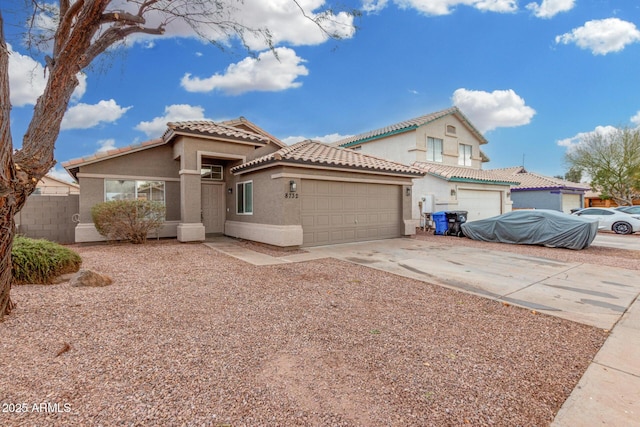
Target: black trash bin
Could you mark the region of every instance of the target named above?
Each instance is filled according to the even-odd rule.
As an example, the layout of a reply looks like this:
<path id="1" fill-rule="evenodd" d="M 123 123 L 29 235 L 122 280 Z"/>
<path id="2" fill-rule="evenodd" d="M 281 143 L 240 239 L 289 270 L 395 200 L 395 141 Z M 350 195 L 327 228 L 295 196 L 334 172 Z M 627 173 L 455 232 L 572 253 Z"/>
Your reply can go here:
<path id="1" fill-rule="evenodd" d="M 446 211 L 445 213 L 447 220 L 448 224 L 448 228 L 444 235 L 463 237 L 464 235 L 461 228 L 461 224 L 465 223 L 467 219 L 468 211 Z"/>

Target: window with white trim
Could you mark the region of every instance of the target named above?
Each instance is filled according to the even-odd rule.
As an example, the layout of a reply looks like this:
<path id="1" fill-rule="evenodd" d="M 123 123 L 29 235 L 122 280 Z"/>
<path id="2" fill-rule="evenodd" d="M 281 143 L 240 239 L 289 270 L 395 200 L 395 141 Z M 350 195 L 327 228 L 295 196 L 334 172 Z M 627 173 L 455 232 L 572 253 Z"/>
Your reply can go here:
<path id="1" fill-rule="evenodd" d="M 443 140 L 438 138 L 427 137 L 427 144 L 426 161 L 441 162 L 443 161 L 442 151 L 443 153 Z"/>
<path id="2" fill-rule="evenodd" d="M 471 160 L 472 154 L 472 147 L 471 145 L 463 144 L 459 144 L 458 151 L 459 151 L 459 155 L 458 164 L 462 166 L 471 166 L 472 164 Z"/>
<path id="3" fill-rule="evenodd" d="M 246 182 L 241 182 L 236 184 L 236 210 L 237 214 L 253 214 L 253 184 L 251 180 Z"/>
<path id="4" fill-rule="evenodd" d="M 147 200 L 159 202 L 165 205 L 165 181 L 123 180 L 111 180 L 105 179 L 105 201 L 120 200 Z"/>

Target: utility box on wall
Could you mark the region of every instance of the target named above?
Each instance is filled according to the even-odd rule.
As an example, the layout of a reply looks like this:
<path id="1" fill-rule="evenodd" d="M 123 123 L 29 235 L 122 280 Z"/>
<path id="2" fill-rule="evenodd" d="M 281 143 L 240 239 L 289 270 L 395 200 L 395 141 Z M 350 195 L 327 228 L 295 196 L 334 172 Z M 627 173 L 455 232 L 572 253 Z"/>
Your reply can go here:
<path id="1" fill-rule="evenodd" d="M 430 194 L 426 195 L 422 195 L 421 198 L 421 202 L 422 204 L 421 209 L 421 213 L 433 213 L 434 209 L 434 195 Z"/>

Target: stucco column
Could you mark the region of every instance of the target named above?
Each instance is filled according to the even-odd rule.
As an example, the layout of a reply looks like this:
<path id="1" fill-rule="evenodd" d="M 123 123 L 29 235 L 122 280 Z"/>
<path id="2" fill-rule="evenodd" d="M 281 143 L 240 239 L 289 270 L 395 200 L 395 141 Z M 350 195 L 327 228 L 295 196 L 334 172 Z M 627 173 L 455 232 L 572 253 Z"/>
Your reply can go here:
<path id="1" fill-rule="evenodd" d="M 403 223 L 404 227 L 402 231 L 402 235 L 412 235 L 416 234 L 416 229 L 420 223 L 420 219 L 413 219 L 413 185 L 403 185 L 402 188 L 402 203 L 401 201 Z"/>
<path id="2" fill-rule="evenodd" d="M 205 241 L 205 228 L 202 222 L 201 201 L 201 179 L 199 171 L 185 170 L 180 170 L 180 176 L 181 196 L 180 205 L 181 217 L 180 222 L 177 228 L 177 238 L 179 242 L 201 241 Z"/>

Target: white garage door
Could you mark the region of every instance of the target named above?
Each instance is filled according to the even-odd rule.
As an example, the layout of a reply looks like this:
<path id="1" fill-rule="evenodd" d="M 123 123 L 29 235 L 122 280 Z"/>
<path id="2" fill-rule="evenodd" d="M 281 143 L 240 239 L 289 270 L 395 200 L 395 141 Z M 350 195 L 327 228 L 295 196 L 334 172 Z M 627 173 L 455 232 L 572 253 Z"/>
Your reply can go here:
<path id="1" fill-rule="evenodd" d="M 468 215 L 467 220 L 470 221 L 487 218 L 502 214 L 502 206 L 501 193 L 500 191 L 478 190 L 466 190 L 460 189 L 458 192 L 458 210 L 463 210 L 468 211 Z"/>
<path id="2" fill-rule="evenodd" d="M 312 246 L 370 240 L 399 237 L 401 233 L 402 216 L 401 209 L 401 186 L 391 185 L 310 180 L 302 180 L 300 192 L 301 202 L 301 219 L 303 231 L 303 246 Z"/>
<path id="3" fill-rule="evenodd" d="M 562 211 L 566 213 L 571 213 L 571 210 L 583 207 L 581 204 L 581 199 L 580 195 L 576 194 L 562 194 Z"/>

